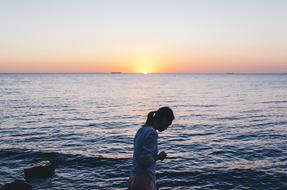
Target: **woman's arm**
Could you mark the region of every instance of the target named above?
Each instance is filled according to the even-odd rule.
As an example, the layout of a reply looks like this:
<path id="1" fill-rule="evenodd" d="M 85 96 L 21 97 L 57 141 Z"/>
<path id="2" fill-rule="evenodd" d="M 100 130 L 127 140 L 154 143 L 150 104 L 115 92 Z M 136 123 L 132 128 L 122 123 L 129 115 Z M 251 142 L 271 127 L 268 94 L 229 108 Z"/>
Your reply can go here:
<path id="1" fill-rule="evenodd" d="M 157 156 L 155 152 L 157 145 L 157 133 L 154 131 L 152 131 L 146 135 L 143 142 L 141 155 L 139 159 L 139 163 L 144 167 L 148 167 L 152 164 L 157 160 Z"/>

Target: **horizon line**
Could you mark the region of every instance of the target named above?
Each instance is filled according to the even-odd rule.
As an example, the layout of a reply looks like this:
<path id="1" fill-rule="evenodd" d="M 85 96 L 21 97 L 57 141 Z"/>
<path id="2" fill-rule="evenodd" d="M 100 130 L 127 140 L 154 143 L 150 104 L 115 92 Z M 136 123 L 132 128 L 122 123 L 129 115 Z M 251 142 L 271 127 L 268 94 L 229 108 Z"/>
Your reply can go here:
<path id="1" fill-rule="evenodd" d="M 173 72 L 175 73 L 169 72 L 153 72 L 149 73 L 133 72 L 0 72 L 0 74 L 109 74 L 113 75 L 128 74 L 139 74 L 143 75 L 162 74 L 287 74 L 287 72 Z"/>

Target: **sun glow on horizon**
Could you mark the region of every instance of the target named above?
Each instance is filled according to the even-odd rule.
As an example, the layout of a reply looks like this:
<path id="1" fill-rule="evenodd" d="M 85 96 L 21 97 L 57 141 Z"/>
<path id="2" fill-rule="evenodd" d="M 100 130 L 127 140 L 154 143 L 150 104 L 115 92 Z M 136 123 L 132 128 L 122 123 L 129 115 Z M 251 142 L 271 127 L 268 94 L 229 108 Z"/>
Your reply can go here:
<path id="1" fill-rule="evenodd" d="M 132 61 L 133 66 L 134 68 L 134 72 L 139 73 L 146 74 L 158 72 L 160 71 L 159 65 L 160 63 L 157 58 L 151 57 L 146 56 L 144 57 L 140 57 L 133 59 L 136 61 Z"/>

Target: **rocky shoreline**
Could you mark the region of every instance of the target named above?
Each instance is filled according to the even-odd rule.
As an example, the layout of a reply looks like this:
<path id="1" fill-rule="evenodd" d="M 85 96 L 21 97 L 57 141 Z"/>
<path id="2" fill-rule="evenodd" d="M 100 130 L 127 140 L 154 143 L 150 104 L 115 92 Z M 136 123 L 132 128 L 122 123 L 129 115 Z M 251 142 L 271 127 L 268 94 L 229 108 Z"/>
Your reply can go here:
<path id="1" fill-rule="evenodd" d="M 26 168 L 24 168 L 23 173 L 24 171 L 24 176 L 25 180 L 21 180 L 17 179 L 12 182 L 4 184 L 5 185 L 0 185 L 0 190 L 32 190 L 32 186 L 29 184 L 29 180 L 39 178 L 52 178 L 55 172 L 55 168 L 53 164 L 49 161 L 41 161 L 43 162 L 36 163 Z"/>

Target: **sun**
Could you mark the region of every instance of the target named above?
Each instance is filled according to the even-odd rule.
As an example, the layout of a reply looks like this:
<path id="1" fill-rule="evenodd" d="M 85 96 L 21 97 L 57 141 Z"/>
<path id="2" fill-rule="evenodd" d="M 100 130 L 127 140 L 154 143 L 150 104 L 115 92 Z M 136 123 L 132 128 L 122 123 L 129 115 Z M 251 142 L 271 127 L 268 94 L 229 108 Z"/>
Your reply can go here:
<path id="1" fill-rule="evenodd" d="M 150 57 L 138 57 L 134 62 L 135 70 L 137 73 L 148 74 L 155 72 L 156 72 L 157 62 L 154 58 Z"/>

